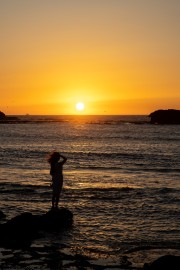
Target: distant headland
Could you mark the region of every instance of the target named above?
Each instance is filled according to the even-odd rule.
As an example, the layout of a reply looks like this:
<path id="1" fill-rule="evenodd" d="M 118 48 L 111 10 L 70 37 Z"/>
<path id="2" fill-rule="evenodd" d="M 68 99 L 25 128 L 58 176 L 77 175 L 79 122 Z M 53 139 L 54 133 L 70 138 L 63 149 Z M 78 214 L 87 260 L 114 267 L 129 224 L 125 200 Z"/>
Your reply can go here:
<path id="1" fill-rule="evenodd" d="M 153 124 L 180 124 L 180 110 L 170 109 L 166 110 L 158 110 L 153 112 L 148 116 L 151 117 L 150 123 Z"/>
<path id="2" fill-rule="evenodd" d="M 1 110 L 0 113 L 0 122 L 16 121 L 20 120 L 16 117 L 14 116 L 6 116 L 5 113 L 4 114 Z"/>

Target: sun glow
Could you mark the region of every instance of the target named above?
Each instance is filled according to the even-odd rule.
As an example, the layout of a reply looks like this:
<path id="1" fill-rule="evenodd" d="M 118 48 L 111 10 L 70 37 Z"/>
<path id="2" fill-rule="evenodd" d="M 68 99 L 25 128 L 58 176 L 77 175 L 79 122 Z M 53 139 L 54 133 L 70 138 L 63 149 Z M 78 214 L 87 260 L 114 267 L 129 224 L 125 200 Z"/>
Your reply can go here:
<path id="1" fill-rule="evenodd" d="M 76 104 L 76 110 L 81 111 L 82 111 L 86 108 L 85 107 L 84 103 L 80 102 L 79 102 L 77 103 Z"/>

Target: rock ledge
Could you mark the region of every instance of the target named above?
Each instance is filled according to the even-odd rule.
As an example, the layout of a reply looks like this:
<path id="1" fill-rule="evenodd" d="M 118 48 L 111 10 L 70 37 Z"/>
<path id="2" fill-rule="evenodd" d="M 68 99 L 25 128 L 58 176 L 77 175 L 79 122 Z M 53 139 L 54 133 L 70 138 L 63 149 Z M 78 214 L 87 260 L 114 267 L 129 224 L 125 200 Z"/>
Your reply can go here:
<path id="1" fill-rule="evenodd" d="M 158 110 L 153 112 L 148 116 L 152 118 L 151 119 L 150 123 L 153 124 L 180 124 L 180 110 L 169 109 L 167 110 Z"/>
<path id="2" fill-rule="evenodd" d="M 32 213 L 26 212 L 13 218 L 5 223 L 0 225 L 0 246 L 14 247 L 18 246 L 18 247 L 30 245 L 32 240 L 42 236 L 39 232 L 46 232 L 61 231 L 62 229 L 66 229 L 71 227 L 73 223 L 73 215 L 71 211 L 65 208 L 55 209 L 49 210 L 46 214 L 40 215 L 33 215 Z"/>

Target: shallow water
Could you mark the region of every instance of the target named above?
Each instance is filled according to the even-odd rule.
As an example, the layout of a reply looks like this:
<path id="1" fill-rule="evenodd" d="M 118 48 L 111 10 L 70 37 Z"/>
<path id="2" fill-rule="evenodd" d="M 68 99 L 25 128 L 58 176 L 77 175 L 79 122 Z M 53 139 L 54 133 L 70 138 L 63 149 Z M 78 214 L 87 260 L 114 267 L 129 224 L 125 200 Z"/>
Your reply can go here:
<path id="1" fill-rule="evenodd" d="M 0 209 L 7 214 L 7 219 L 25 211 L 29 211 L 33 213 L 44 213 L 51 207 L 51 196 L 49 166 L 46 160 L 47 155 L 53 150 L 61 152 L 68 157 L 68 161 L 64 168 L 64 185 L 60 205 L 67 207 L 74 213 L 74 227 L 59 238 L 47 238 L 47 243 L 61 242 L 66 244 L 76 253 L 78 249 L 84 254 L 90 254 L 94 256 L 118 256 L 126 251 L 138 246 L 152 246 L 162 248 L 171 248 L 179 250 L 180 244 L 179 223 L 180 159 L 180 125 L 151 125 L 145 122 L 150 120 L 145 116 L 71 117 L 40 117 L 48 121 L 40 123 L 35 122 L 20 124 L 0 124 Z M 32 120 L 41 118 L 32 116 Z"/>

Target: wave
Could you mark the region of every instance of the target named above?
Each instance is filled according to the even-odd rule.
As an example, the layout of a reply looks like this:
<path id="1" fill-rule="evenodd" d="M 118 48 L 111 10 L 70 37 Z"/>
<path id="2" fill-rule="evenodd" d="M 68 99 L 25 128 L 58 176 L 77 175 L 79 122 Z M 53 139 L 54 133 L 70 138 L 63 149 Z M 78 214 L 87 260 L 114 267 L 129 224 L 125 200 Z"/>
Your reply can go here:
<path id="1" fill-rule="evenodd" d="M 35 185 L 17 184 L 13 183 L 1 182 L 0 185 L 0 194 L 18 194 L 16 195 L 21 194 L 23 195 L 28 194 L 36 194 L 38 189 L 42 187 L 36 185 L 35 187 Z"/>
<path id="2" fill-rule="evenodd" d="M 163 164 L 164 161 L 164 163 L 173 162 L 179 162 L 178 157 L 174 156 L 173 155 L 173 160 L 171 155 L 164 155 L 164 157 L 161 153 L 154 155 L 154 152 L 150 153 L 146 152 L 121 152 L 121 150 L 116 148 L 117 149 L 111 149 L 111 152 L 105 151 L 93 152 L 85 150 L 86 151 L 71 151 L 71 150 L 64 153 L 68 156 L 70 162 L 76 162 L 76 160 L 80 159 L 86 161 L 90 161 L 106 159 L 112 160 L 121 160 L 138 161 L 137 165 L 142 166 L 146 164 L 142 162 L 157 162 Z M 9 159 L 11 160 L 20 159 L 25 159 L 25 161 L 27 161 L 31 159 L 44 158 L 43 161 L 46 162 L 47 154 L 48 156 L 49 152 L 43 150 L 35 149 L 22 149 L 24 148 L 19 149 L 18 147 L 14 146 L 13 148 L 5 149 L 3 150 L 5 151 L 0 151 L 1 165 L 12 166 L 12 164 L 10 164 Z M 180 171 L 180 169 L 177 169 L 177 171 Z"/>
<path id="3" fill-rule="evenodd" d="M 127 218 L 133 220 L 139 217 L 142 221 L 147 215 L 149 219 L 153 220 L 154 218 L 160 222 L 163 216 L 167 216 L 172 218 L 173 221 L 179 214 L 178 203 L 179 205 L 179 198 L 178 194 L 173 193 L 173 190 L 167 194 L 161 193 L 160 189 L 153 189 L 130 187 L 99 188 L 96 187 L 92 188 L 72 188 L 64 187 L 61 196 L 61 202 L 67 204 L 78 212 L 82 205 L 89 208 L 98 206 L 103 213 L 110 213 L 115 211 L 118 216 L 128 215 Z M 30 203 L 30 207 L 40 207 L 37 205 L 44 203 L 50 205 L 51 197 L 52 192 L 50 188 L 46 186 L 34 190 L 27 188 L 0 190 L 0 194 L 3 199 L 14 203 L 13 205 L 17 204 L 21 205 L 22 201 L 25 203 Z M 85 214 L 88 214 L 88 208 Z"/>
<path id="4" fill-rule="evenodd" d="M 180 191 L 179 189 L 175 188 L 169 188 L 165 187 L 167 188 L 162 188 L 158 189 L 158 192 L 163 194 L 172 193 L 179 193 Z"/>
<path id="5" fill-rule="evenodd" d="M 145 242 L 141 241 L 141 243 L 133 243 L 132 241 L 131 246 L 135 246 L 125 251 L 124 250 L 124 254 L 128 254 L 133 253 L 138 251 L 147 250 L 165 249 L 173 249 L 180 250 L 180 243 L 172 241 L 162 241 L 160 242 L 156 241 L 149 242 L 151 241 Z M 130 244 L 129 241 L 128 244 Z"/>
<path id="6" fill-rule="evenodd" d="M 0 182 L 0 188 L 5 187 L 13 188 L 16 189 L 24 187 L 31 189 L 34 189 L 40 187 L 40 185 L 33 185 L 21 183 L 14 183 L 3 181 L 4 182 Z"/>
<path id="7" fill-rule="evenodd" d="M 86 122 L 86 124 L 99 125 L 122 125 L 133 124 L 140 125 L 145 124 L 143 125 L 148 124 L 150 124 L 150 121 L 142 120 L 137 120 L 131 121 L 133 120 L 129 121 L 131 120 L 121 120 L 115 121 L 117 120 L 110 120 L 112 121 L 106 120 L 108 121 L 94 121 Z"/>
<path id="8" fill-rule="evenodd" d="M 22 195 L 31 194 L 35 194 L 36 192 L 35 190 L 24 188 L 26 189 L 22 188 L 20 189 L 16 189 L 12 190 L 14 189 L 10 190 L 8 189 L 0 190 L 0 194 L 18 194 L 16 195 L 20 194 Z"/>
<path id="9" fill-rule="evenodd" d="M 105 193 L 114 192 L 128 192 L 136 190 L 138 192 L 142 191 L 140 192 L 157 193 L 165 194 L 172 193 L 179 193 L 180 189 L 177 187 L 163 187 L 163 188 L 156 186 L 158 187 L 149 187 L 129 186 L 118 186 L 108 187 L 104 186 L 82 187 L 72 187 L 74 186 L 67 187 L 66 185 L 65 189 L 66 191 L 75 192 L 90 192 L 88 193 L 95 192 L 107 192 Z M 17 184 L 15 183 L 4 182 L 0 182 L 0 190 L 7 189 L 17 190 L 19 189 L 30 190 L 34 191 L 35 190 L 44 190 L 49 189 L 49 187 L 46 183 L 38 185 L 33 185 L 22 183 Z"/>
<path id="10" fill-rule="evenodd" d="M 72 169 L 75 170 L 87 172 L 88 170 L 93 171 L 96 173 L 104 171 L 105 173 L 106 171 L 113 172 L 118 172 L 125 173 L 130 175 L 136 173 L 150 172 L 153 173 L 162 173 L 176 174 L 176 172 L 178 176 L 180 169 L 172 168 L 166 169 L 168 168 L 156 168 L 155 165 L 150 168 L 146 168 L 147 165 L 146 164 L 142 164 L 140 168 L 139 165 L 135 164 L 130 164 L 130 162 L 127 164 L 120 164 L 116 166 L 113 166 L 114 164 L 107 166 L 106 164 L 102 164 L 102 166 L 99 166 L 95 165 L 89 166 L 88 164 L 76 165 L 72 165 Z M 131 167 L 132 166 L 134 167 Z"/>

